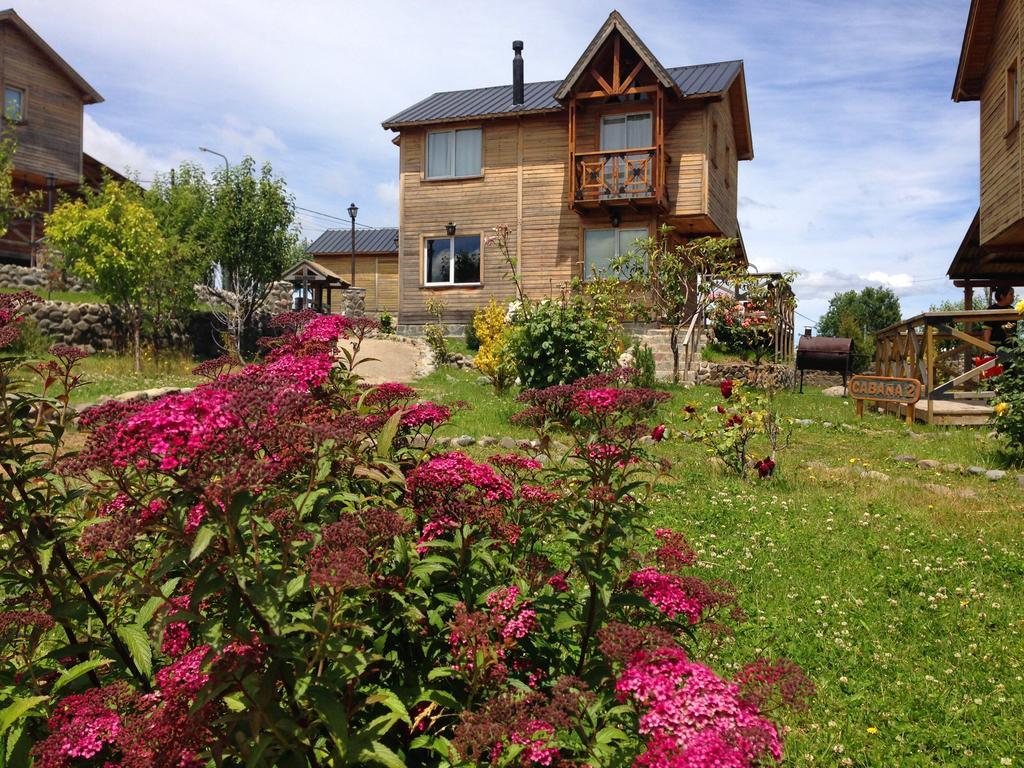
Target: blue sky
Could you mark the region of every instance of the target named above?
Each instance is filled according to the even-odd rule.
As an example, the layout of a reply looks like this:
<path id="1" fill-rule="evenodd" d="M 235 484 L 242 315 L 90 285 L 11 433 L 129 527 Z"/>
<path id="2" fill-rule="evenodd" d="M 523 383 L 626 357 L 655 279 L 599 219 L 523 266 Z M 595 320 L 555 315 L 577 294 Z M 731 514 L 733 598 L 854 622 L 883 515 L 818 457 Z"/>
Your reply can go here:
<path id="1" fill-rule="evenodd" d="M 85 149 L 116 168 L 136 170 L 144 180 L 187 159 L 213 167 L 221 160 L 197 152 L 202 144 L 238 161 L 245 153 L 274 164 L 303 208 L 343 217 L 350 201 L 358 202 L 361 222 L 380 226 L 397 224 L 397 151 L 379 122 L 435 91 L 510 83 L 511 39 L 524 39 L 527 80 L 559 79 L 567 72 L 613 7 L 619 10 L 666 67 L 742 58 L 745 64 L 756 159 L 741 164 L 739 216 L 750 260 L 761 270 L 796 269 L 800 314 L 817 320 L 834 291 L 888 284 L 899 293 L 906 315 L 958 294 L 943 275 L 978 205 L 978 105 L 953 103 L 950 98 L 969 0 L 834 1 L 706 0 L 602 3 L 579 0 L 552 2 L 344 2 L 324 0 L 183 0 L 171 3 L 148 0 L 23 0 L 15 9 L 107 99 L 86 109 Z M 305 235 L 315 237 L 332 221 L 300 211 Z"/>

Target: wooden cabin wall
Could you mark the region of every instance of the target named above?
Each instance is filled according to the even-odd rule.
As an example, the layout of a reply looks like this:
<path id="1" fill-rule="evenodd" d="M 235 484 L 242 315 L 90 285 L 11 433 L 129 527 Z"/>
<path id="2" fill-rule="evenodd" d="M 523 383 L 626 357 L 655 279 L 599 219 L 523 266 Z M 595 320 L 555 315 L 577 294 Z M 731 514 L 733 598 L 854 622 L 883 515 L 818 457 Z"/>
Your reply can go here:
<path id="1" fill-rule="evenodd" d="M 518 258 L 524 284 L 531 295 L 548 295 L 570 279 L 579 257 L 579 217 L 568 209 L 568 126 L 566 114 L 525 119 L 493 120 L 483 125 L 483 175 L 474 179 L 434 181 L 424 180 L 425 129 L 403 130 L 400 144 L 401 248 L 399 261 L 401 289 L 399 317 L 402 323 L 418 324 L 429 320 L 425 304 L 431 297 L 447 302 L 446 321 L 456 323 L 469 322 L 475 309 L 493 298 L 503 303 L 513 300 L 516 287 L 506 278 L 507 268 L 496 245 L 482 245 L 480 287 L 423 287 L 423 240 L 428 237 L 444 236 L 448 220 L 457 225 L 457 234 L 479 234 L 483 238 L 493 234 L 493 227 L 503 223 L 511 227 L 509 247 Z"/>
<path id="2" fill-rule="evenodd" d="M 396 255 L 380 254 L 362 254 L 356 253 L 356 287 L 366 289 L 365 300 L 365 308 L 367 312 L 375 313 L 385 311 L 393 313 L 398 312 L 398 259 Z M 344 254 L 315 255 L 314 260 L 347 281 L 351 275 L 351 256 Z"/>
<path id="3" fill-rule="evenodd" d="M 1021 0 L 1005 0 L 1000 4 L 995 25 L 995 34 L 990 51 L 988 68 L 980 100 L 981 145 L 981 224 L 980 239 L 982 246 L 991 242 L 1023 217 L 1021 186 L 1021 146 L 1019 125 L 1009 131 L 1006 108 L 1007 70 L 1016 63 L 1019 73 L 1024 73 L 1024 63 L 1021 59 Z"/>
<path id="4" fill-rule="evenodd" d="M 665 110 L 667 131 L 665 135 L 665 149 L 670 159 L 666 174 L 667 190 L 670 203 L 669 216 L 689 216 L 707 213 L 705 191 L 708 181 L 705 159 L 706 143 L 704 110 L 702 106 L 683 104 L 667 104 Z"/>
<path id="5" fill-rule="evenodd" d="M 738 165 L 734 129 L 728 96 L 719 101 L 711 102 L 706 111 L 707 134 L 706 145 L 708 178 L 706 187 L 707 213 L 722 234 L 734 238 L 738 233 L 737 210 L 737 183 Z M 713 144 L 717 133 L 717 147 Z M 717 131 L 713 129 L 717 123 Z"/>
<path id="6" fill-rule="evenodd" d="M 0 87 L 12 86 L 24 90 L 25 122 L 13 126 L 18 145 L 15 160 L 16 170 L 43 175 L 54 174 L 59 181 L 78 182 L 82 172 L 82 138 L 83 104 L 81 94 L 74 84 L 21 32 L 11 24 L 1 24 L 0 32 Z"/>

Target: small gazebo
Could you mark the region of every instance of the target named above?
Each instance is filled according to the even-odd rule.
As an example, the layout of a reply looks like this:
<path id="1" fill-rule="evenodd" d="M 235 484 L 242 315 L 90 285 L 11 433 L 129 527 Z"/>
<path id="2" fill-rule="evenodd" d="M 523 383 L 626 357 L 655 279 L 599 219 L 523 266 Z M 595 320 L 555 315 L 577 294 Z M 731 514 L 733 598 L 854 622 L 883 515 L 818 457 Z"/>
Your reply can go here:
<path id="1" fill-rule="evenodd" d="M 310 260 L 302 260 L 285 272 L 280 279 L 291 283 L 296 291 L 300 291 L 302 296 L 295 300 L 294 309 L 310 308 L 323 314 L 333 314 L 332 291 L 342 291 L 350 287 L 349 283 L 323 265 Z"/>

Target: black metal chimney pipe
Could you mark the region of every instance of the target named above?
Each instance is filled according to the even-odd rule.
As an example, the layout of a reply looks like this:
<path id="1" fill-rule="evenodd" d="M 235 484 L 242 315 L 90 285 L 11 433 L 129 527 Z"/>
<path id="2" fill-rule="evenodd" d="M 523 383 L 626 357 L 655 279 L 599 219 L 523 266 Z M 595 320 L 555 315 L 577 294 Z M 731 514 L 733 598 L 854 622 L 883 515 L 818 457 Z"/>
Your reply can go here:
<path id="1" fill-rule="evenodd" d="M 515 55 L 513 61 L 513 78 L 512 99 L 513 105 L 521 105 L 525 102 L 524 87 L 524 65 L 521 53 L 524 46 L 523 41 L 515 40 L 512 45 Z"/>

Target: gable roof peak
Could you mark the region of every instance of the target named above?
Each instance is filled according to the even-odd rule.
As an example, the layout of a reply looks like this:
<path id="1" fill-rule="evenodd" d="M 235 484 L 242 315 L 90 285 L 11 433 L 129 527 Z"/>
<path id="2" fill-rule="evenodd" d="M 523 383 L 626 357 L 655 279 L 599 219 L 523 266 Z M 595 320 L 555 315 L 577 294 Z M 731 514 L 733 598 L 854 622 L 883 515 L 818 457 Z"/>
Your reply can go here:
<path id="1" fill-rule="evenodd" d="M 81 92 L 84 104 L 94 104 L 104 101 L 103 97 L 73 68 L 37 33 L 21 18 L 13 8 L 0 10 L 0 23 L 10 23 L 34 44 L 75 86 Z"/>
<path id="2" fill-rule="evenodd" d="M 554 94 L 554 98 L 561 101 L 568 98 L 573 88 L 586 71 L 589 64 L 613 32 L 617 32 L 627 41 L 644 63 L 652 72 L 661 85 L 679 95 L 681 94 L 677 85 L 663 66 L 617 10 L 612 10 L 606 20 L 574 66 Z"/>

